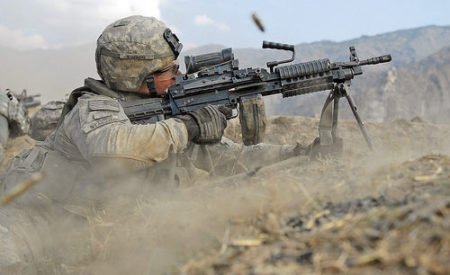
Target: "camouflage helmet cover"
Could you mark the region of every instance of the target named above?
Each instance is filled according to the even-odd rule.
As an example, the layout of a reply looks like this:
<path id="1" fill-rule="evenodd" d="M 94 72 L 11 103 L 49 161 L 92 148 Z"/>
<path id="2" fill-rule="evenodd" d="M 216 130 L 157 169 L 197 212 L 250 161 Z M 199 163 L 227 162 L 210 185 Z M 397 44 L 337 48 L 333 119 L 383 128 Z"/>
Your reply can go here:
<path id="1" fill-rule="evenodd" d="M 135 16 L 131 16 L 116 21 L 107 26 L 97 41 L 96 57 L 97 71 L 100 76 L 108 87 L 114 90 L 127 91 L 136 91 L 147 76 L 160 69 L 175 60 L 181 48 L 181 43 L 178 49 L 173 49 L 173 45 L 169 44 L 164 36 L 168 31 L 171 36 L 172 34 L 162 22 L 153 17 Z M 176 43 L 178 39 L 175 35 Z"/>

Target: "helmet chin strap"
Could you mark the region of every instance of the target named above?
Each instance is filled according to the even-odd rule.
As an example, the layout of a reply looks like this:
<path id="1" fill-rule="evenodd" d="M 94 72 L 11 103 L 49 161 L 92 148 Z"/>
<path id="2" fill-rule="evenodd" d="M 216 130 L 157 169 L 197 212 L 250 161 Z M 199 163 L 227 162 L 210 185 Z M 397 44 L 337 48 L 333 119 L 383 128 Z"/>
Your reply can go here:
<path id="1" fill-rule="evenodd" d="M 145 80 L 146 83 L 149 91 L 149 96 L 152 97 L 158 97 L 158 93 L 157 95 L 155 84 L 154 77 L 153 75 L 149 75 Z"/>

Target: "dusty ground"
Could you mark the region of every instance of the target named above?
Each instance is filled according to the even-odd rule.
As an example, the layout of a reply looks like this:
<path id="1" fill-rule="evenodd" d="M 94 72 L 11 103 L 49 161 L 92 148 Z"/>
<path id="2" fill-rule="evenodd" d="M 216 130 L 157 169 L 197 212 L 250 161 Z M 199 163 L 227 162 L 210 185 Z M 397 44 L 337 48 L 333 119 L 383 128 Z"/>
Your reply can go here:
<path id="1" fill-rule="evenodd" d="M 401 120 L 385 123 L 367 125 L 376 143 L 376 152 L 368 152 L 352 121 L 341 124 L 341 134 L 346 142 L 344 156 L 340 160 L 326 159 L 297 166 L 290 164 L 277 172 L 271 171 L 261 176 L 274 183 L 275 192 L 283 193 L 279 188 L 288 188 L 297 195 L 288 203 L 284 202 L 247 219 L 229 220 L 221 245 L 191 260 L 178 270 L 183 274 L 322 274 L 326 273 L 365 274 L 450 274 L 450 168 L 448 126 L 430 125 L 418 119 L 411 121 Z M 310 132 L 318 126 L 315 120 L 286 117 L 272 119 L 267 139 L 276 143 L 311 140 Z"/>
<path id="2" fill-rule="evenodd" d="M 194 186 L 174 189 L 151 186 L 146 190 L 134 189 L 132 180 L 108 193 L 127 194 L 126 199 L 120 196 L 103 203 L 101 207 L 92 205 L 64 205 L 63 217 L 72 216 L 73 220 L 53 223 L 45 226 L 40 235 L 43 242 L 43 255 L 35 255 L 33 266 L 28 268 L 42 274 L 171 274 L 316 274 L 340 272 L 346 274 L 450 274 L 450 156 L 450 126 L 430 124 L 415 118 L 414 121 L 400 120 L 383 123 L 367 123 L 376 151 L 369 152 L 354 121 L 344 121 L 338 126 L 345 143 L 343 157 L 339 159 L 323 158 L 313 162 L 300 157 L 227 179 L 209 179 Z M 266 142 L 278 144 L 310 143 L 317 135 L 317 120 L 298 117 L 275 117 L 270 120 Z M 227 129 L 227 135 L 239 141 L 239 132 L 234 124 Z M 25 138 L 23 145 L 30 144 Z"/>

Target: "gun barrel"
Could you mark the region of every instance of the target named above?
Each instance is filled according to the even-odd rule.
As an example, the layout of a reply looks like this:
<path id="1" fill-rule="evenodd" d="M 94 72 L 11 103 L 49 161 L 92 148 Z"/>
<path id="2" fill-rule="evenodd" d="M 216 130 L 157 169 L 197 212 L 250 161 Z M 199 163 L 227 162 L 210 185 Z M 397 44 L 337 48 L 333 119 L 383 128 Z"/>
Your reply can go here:
<path id="1" fill-rule="evenodd" d="M 390 55 L 386 55 L 375 57 L 360 61 L 359 64 L 360 65 L 373 65 L 381 63 L 386 63 L 391 61 L 392 59 L 391 55 L 389 54 Z"/>
<path id="2" fill-rule="evenodd" d="M 41 104 L 41 102 L 39 101 L 33 101 L 29 102 L 25 102 L 23 103 L 26 108 L 30 108 L 38 106 L 42 105 Z"/>

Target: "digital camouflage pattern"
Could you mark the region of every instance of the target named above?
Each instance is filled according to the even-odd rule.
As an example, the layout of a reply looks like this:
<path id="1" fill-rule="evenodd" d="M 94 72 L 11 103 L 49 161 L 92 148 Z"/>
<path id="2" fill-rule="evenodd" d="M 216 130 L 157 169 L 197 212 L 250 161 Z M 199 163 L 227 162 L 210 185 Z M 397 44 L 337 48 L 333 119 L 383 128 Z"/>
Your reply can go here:
<path id="1" fill-rule="evenodd" d="M 11 137 L 15 137 L 27 133 L 29 129 L 29 120 L 27 116 L 27 111 L 25 107 L 18 100 L 11 91 L 7 89 L 6 91 L 0 90 L 0 161 L 2 161 L 4 156 L 4 148 L 6 147 L 8 139 Z"/>
<path id="2" fill-rule="evenodd" d="M 174 118 L 147 125 L 134 125 L 129 121 L 117 99 L 97 94 L 88 87 L 83 87 L 84 91 L 78 99 L 76 104 L 61 121 L 54 132 L 43 142 L 38 142 L 34 148 L 23 151 L 13 159 L 9 168 L 0 179 L 0 195 L 12 188 L 35 172 L 40 171 L 47 175 L 46 179 L 50 182 L 63 182 L 78 183 L 82 188 L 84 180 L 80 179 L 89 171 L 104 176 L 139 170 L 145 168 L 169 158 L 169 155 L 183 152 L 188 143 L 188 136 L 186 128 L 181 120 Z M 66 184 L 60 184 L 60 188 L 48 188 L 45 194 L 53 199 L 57 200 L 65 194 Z M 94 87 L 103 85 L 103 89 L 108 89 L 99 81 Z M 43 183 L 39 185 L 45 186 L 47 184 Z M 131 98 L 134 94 L 128 94 Z"/>
<path id="3" fill-rule="evenodd" d="M 169 153 L 180 153 L 186 148 L 188 142 L 187 131 L 183 122 L 178 119 L 169 119 L 154 124 L 142 125 L 132 125 L 117 100 L 107 97 L 91 93 L 87 93 L 79 98 L 75 107 L 64 119 L 62 123 L 57 129 L 53 138 L 53 148 L 64 155 L 69 159 L 84 161 L 93 165 L 100 159 L 112 159 L 127 166 L 144 167 L 167 158 Z"/>
<path id="4" fill-rule="evenodd" d="M 39 109 L 38 111 L 34 113 L 31 119 L 30 133 L 29 134 L 33 139 L 37 140 L 42 141 L 53 132 L 56 128 L 64 106 L 65 102 L 63 101 L 50 101 Z"/>
<path id="5" fill-rule="evenodd" d="M 164 39 L 163 34 L 167 27 L 160 21 L 153 17 L 131 16 L 119 20 L 107 26 L 97 41 L 96 58 L 97 69 L 98 73 L 110 89 L 122 91 L 136 91 L 143 82 L 145 78 L 154 72 L 164 67 L 176 58 L 168 43 Z"/>
<path id="6" fill-rule="evenodd" d="M 22 135 L 28 133 L 30 123 L 27 114 L 27 110 L 23 105 L 11 91 L 0 91 L 0 116 L 4 117 L 8 122 L 8 127 L 9 137 L 14 137 Z M 7 130 L 3 129 L 3 134 Z"/>
<path id="7" fill-rule="evenodd" d="M 96 94 L 97 88 L 108 89 L 105 85 L 98 81 L 92 86 L 92 79 L 85 82 L 86 86 L 82 96 L 78 100 L 74 107 L 64 118 L 54 133 L 47 138 L 43 146 L 38 145 L 33 149 L 16 157 L 2 181 L 4 186 L 12 186 L 22 177 L 21 173 L 29 174 L 40 170 L 44 167 L 50 169 L 44 173 L 50 174 L 55 165 L 49 163 L 49 156 L 58 166 L 62 160 L 58 161 L 53 155 L 62 155 L 63 159 L 71 161 L 73 166 L 79 164 L 85 167 L 99 168 L 115 166 L 113 171 L 131 171 L 152 166 L 160 161 L 158 166 L 153 169 L 159 175 L 150 177 L 150 182 L 160 182 L 157 178 L 162 177 L 167 181 L 172 181 L 176 177 L 179 182 L 196 182 L 200 169 L 204 171 L 199 174 L 208 174 L 229 175 L 251 169 L 254 163 L 262 164 L 278 161 L 295 155 L 295 145 L 275 145 L 261 144 L 253 146 L 243 146 L 223 137 L 218 144 L 201 146 L 188 142 L 188 134 L 185 124 L 178 118 L 167 119 L 153 124 L 141 125 L 133 125 L 126 116 L 118 100 L 107 96 Z M 118 93 L 130 100 L 136 95 L 128 93 Z M 174 175 L 175 170 L 180 174 Z"/>
<path id="8" fill-rule="evenodd" d="M 98 40 L 96 59 L 99 74 L 105 82 L 92 80 L 86 82 L 84 87 L 77 89 L 78 95 L 70 98 L 71 104 L 66 104 L 64 108 L 65 112 L 52 134 L 43 142 L 37 144 L 34 148 L 24 151 L 14 158 L 10 167 L 0 181 L 0 195 L 6 192 L 36 171 L 42 171 L 46 178 L 16 202 L 12 207 L 0 209 L 0 247 L 7 248 L 0 251 L 0 272 L 18 264 L 23 264 L 33 269 L 33 255 L 43 255 L 39 251 L 43 248 L 48 248 L 38 234 L 27 234 L 27 229 L 37 233 L 39 228 L 45 230 L 52 220 L 47 209 L 38 214 L 35 196 L 51 201 L 50 211 L 66 211 L 56 206 L 68 203 L 84 205 L 86 196 L 98 196 L 109 189 L 102 188 L 103 178 L 90 175 L 105 172 L 106 176 L 115 178 L 113 174 L 125 171 L 133 171 L 135 176 L 143 173 L 144 178 L 143 183 L 190 183 L 205 175 L 228 175 L 249 170 L 252 164 L 277 161 L 295 155 L 295 145 L 278 146 L 261 144 L 249 147 L 242 146 L 224 138 L 216 145 L 196 145 L 188 141 L 188 133 L 185 125 L 179 118 L 171 118 L 151 124 L 141 125 L 133 125 L 124 112 L 119 100 L 132 100 L 137 94 L 121 92 L 136 90 L 147 75 L 175 60 L 175 56 L 161 35 L 165 29 L 164 24 L 154 18 L 146 18 L 139 16 L 132 16 L 118 21 L 108 26 Z M 104 95 L 106 94 L 119 94 L 117 98 Z M 108 170 L 102 170 L 104 164 Z M 140 169 L 152 166 L 152 169 Z"/>
<path id="9" fill-rule="evenodd" d="M 4 146 L 6 146 L 7 141 L 9 137 L 9 132 L 8 113 L 9 99 L 4 91 L 0 91 L 0 162 L 3 158 Z"/>
<path id="10" fill-rule="evenodd" d="M 0 115 L 1 115 L 7 118 L 9 117 L 9 114 L 8 109 L 10 100 L 5 91 L 1 90 L 0 91 Z"/>
<path id="11" fill-rule="evenodd" d="M 9 135 L 9 131 L 8 122 L 6 118 L 4 116 L 0 115 L 0 162 L 3 160 L 4 156 L 4 147 L 7 143 L 7 142 Z"/>

